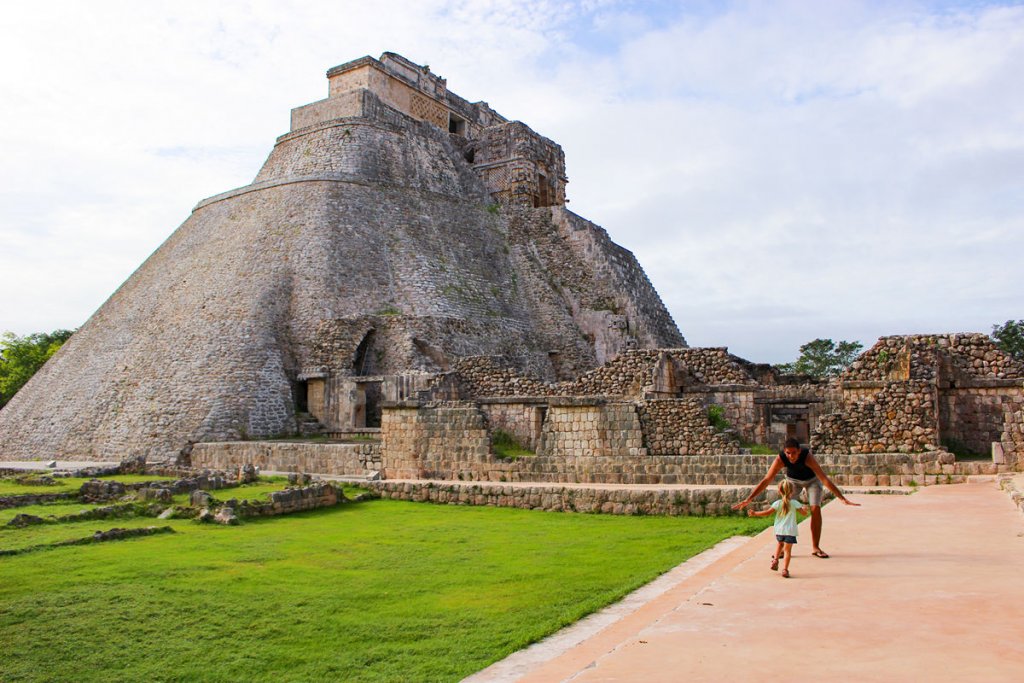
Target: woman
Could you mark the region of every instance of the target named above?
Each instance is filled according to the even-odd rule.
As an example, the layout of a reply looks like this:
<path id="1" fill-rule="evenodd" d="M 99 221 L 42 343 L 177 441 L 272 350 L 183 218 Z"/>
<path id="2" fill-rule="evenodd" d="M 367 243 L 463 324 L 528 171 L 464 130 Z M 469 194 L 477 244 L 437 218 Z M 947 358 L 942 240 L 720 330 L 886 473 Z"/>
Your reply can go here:
<path id="1" fill-rule="evenodd" d="M 796 496 L 802 490 L 806 491 L 807 502 L 811 510 L 812 555 L 824 559 L 830 556 L 819 547 L 822 525 L 821 506 L 823 491 L 823 484 L 844 504 L 856 506 L 860 504 L 849 501 L 827 476 L 809 450 L 801 447 L 798 439 L 790 438 L 785 442 L 783 451 L 774 460 L 767 473 L 746 499 L 732 506 L 734 510 L 742 509 L 751 503 L 774 479 L 781 469 L 786 468 L 786 477 L 794 486 Z"/>

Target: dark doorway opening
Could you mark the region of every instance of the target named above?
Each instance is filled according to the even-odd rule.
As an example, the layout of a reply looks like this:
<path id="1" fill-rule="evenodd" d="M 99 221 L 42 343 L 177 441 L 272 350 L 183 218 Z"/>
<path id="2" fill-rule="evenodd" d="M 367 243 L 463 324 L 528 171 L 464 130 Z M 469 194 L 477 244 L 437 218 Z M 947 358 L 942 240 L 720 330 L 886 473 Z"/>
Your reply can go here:
<path id="1" fill-rule="evenodd" d="M 449 114 L 449 132 L 458 135 L 465 135 L 466 129 L 466 121 L 460 117 L 453 114 Z"/>
<path id="2" fill-rule="evenodd" d="M 354 374 L 362 376 L 367 375 L 376 374 L 376 363 L 372 353 L 375 339 L 375 330 L 371 329 L 365 336 L 358 346 L 354 355 L 352 367 Z"/>

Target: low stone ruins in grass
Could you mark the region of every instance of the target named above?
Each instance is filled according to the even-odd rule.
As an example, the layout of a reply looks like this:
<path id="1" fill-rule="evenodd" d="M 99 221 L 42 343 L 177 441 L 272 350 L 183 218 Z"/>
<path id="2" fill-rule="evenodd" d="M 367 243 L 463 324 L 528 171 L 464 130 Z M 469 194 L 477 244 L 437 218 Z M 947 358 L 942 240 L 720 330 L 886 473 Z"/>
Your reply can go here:
<path id="1" fill-rule="evenodd" d="M 158 468 L 140 468 L 137 461 L 127 461 L 121 465 L 103 469 L 103 476 L 111 477 L 121 473 L 122 465 L 125 472 L 166 476 L 184 475 L 179 478 L 127 483 L 108 478 L 87 480 L 74 492 L 13 494 L 0 497 L 0 509 L 78 501 L 99 506 L 68 514 L 44 516 L 18 513 L 5 525 L 10 528 L 100 520 L 146 517 L 161 519 L 181 518 L 227 525 L 236 525 L 249 518 L 285 515 L 351 502 L 337 485 L 303 474 L 293 474 L 288 477 L 288 485 L 280 490 L 268 492 L 265 499 L 216 498 L 213 492 L 230 492 L 259 480 L 256 468 L 246 464 L 233 472 Z M 170 527 L 146 527 L 97 531 L 86 537 L 24 548 L 0 550 L 0 555 L 15 554 L 51 547 L 117 540 L 173 531 Z M 11 483 L 26 486 L 55 485 L 60 482 L 54 476 L 34 474 L 11 477 Z M 174 505 L 173 496 L 189 493 L 188 505 Z M 378 497 L 373 492 L 363 492 L 353 500 L 360 501 Z M 81 476 L 83 471 L 60 473 L 64 476 Z"/>

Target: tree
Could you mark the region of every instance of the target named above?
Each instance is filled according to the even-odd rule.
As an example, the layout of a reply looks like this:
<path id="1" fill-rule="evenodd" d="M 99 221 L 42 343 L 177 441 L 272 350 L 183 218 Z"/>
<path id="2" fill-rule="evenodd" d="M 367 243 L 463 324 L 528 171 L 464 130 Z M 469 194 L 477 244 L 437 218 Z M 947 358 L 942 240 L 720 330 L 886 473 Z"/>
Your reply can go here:
<path id="1" fill-rule="evenodd" d="M 21 337 L 7 331 L 0 338 L 0 407 L 6 404 L 14 395 L 70 337 L 74 331 L 61 329 L 50 333 L 34 333 Z"/>
<path id="2" fill-rule="evenodd" d="M 850 365 L 859 354 L 863 347 L 860 342 L 840 341 L 836 343 L 830 339 L 817 339 L 800 346 L 800 357 L 793 363 L 780 364 L 775 366 L 779 371 L 789 374 L 802 374 L 821 379 L 837 375 Z"/>
<path id="3" fill-rule="evenodd" d="M 1003 325 L 993 325 L 993 330 L 991 336 L 999 348 L 1015 358 L 1024 361 L 1024 320 L 1007 320 Z"/>

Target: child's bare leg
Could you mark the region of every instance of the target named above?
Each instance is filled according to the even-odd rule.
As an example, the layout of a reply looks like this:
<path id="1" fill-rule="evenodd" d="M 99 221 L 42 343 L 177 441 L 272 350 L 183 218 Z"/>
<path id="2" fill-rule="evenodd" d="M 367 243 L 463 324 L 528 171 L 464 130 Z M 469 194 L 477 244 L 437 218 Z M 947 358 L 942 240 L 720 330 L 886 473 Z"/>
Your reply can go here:
<path id="1" fill-rule="evenodd" d="M 783 565 L 782 576 L 788 579 L 789 575 L 789 566 L 791 558 L 792 548 L 792 543 L 779 544 L 784 546 Z"/>
<path id="2" fill-rule="evenodd" d="M 782 541 L 777 542 L 777 547 L 772 557 L 771 570 L 775 572 L 778 568 L 779 561 L 782 556 L 784 545 Z"/>

